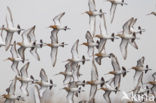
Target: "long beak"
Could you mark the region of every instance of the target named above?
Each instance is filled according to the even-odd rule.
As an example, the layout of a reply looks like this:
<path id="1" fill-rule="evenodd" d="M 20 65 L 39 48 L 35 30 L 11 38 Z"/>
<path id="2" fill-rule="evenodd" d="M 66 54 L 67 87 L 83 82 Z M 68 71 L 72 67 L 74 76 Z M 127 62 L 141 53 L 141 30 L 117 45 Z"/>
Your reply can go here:
<path id="1" fill-rule="evenodd" d="M 147 14 L 146 15 L 146 16 L 151 15 L 151 13 Z"/>
<path id="2" fill-rule="evenodd" d="M 82 12 L 84 13 L 81 13 L 81 15 L 86 14 L 86 12 Z"/>
<path id="3" fill-rule="evenodd" d="M 9 60 L 7 59 L 2 60 L 5 62 Z"/>
<path id="4" fill-rule="evenodd" d="M 109 73 L 105 74 L 103 75 L 109 75 Z"/>

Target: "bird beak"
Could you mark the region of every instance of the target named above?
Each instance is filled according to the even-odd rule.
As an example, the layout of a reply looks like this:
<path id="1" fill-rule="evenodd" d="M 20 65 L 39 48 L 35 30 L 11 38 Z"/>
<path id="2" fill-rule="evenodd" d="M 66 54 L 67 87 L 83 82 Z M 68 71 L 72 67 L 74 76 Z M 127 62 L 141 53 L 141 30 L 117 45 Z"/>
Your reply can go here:
<path id="1" fill-rule="evenodd" d="M 86 12 L 82 12 L 84 13 L 81 13 L 81 15 L 86 14 Z"/>
<path id="2" fill-rule="evenodd" d="M 9 59 L 5 59 L 3 61 L 5 62 Z"/>
<path id="3" fill-rule="evenodd" d="M 146 16 L 151 15 L 151 13 L 147 14 L 146 15 Z"/>

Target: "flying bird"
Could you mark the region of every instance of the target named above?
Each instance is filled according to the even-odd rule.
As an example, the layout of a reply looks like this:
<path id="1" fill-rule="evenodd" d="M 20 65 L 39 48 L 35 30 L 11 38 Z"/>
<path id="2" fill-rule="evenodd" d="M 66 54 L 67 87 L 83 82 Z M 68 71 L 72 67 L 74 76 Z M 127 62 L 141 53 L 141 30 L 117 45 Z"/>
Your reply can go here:
<path id="1" fill-rule="evenodd" d="M 98 12 L 96 9 L 95 0 L 90 0 L 88 1 L 89 11 L 84 12 L 89 15 L 89 22 L 91 30 L 91 33 L 93 36 L 94 37 L 96 30 L 96 17 L 99 16 L 103 19 L 104 19 L 104 26 L 107 31 L 105 16 L 104 14 L 105 14 L 102 10 L 101 8 Z"/>
<path id="2" fill-rule="evenodd" d="M 15 100 L 22 101 L 24 101 L 24 98 L 20 96 L 18 96 L 15 94 L 16 88 L 16 79 L 13 79 L 11 84 L 10 84 L 9 88 L 6 89 L 7 94 L 4 94 L 2 95 L 5 99 L 4 103 L 15 103 Z"/>
<path id="3" fill-rule="evenodd" d="M 40 60 L 39 54 L 37 53 L 37 49 L 35 48 L 38 48 L 38 44 L 37 46 L 36 41 L 35 32 L 34 34 L 35 31 L 35 27 L 37 26 L 34 26 L 26 30 L 24 30 L 24 32 L 22 34 L 22 42 L 17 42 L 17 45 L 21 46 L 20 47 L 18 50 L 18 52 L 20 56 L 23 60 L 24 63 L 25 59 L 25 51 L 28 47 L 30 49 L 30 53 L 38 60 Z M 43 44 L 41 42 L 40 46 L 42 47 Z"/>
<path id="4" fill-rule="evenodd" d="M 23 29 L 22 30 L 18 24 L 16 28 L 13 21 L 13 19 L 11 10 L 8 6 L 7 8 L 7 9 L 9 13 L 10 18 L 9 22 L 7 16 L 6 19 L 6 23 L 7 27 L 4 27 L 4 25 L 1 29 L 1 30 L 5 30 L 7 33 L 7 35 L 5 39 L 5 45 L 6 43 L 5 48 L 6 52 L 9 48 L 11 44 L 13 36 L 13 35 L 16 31 L 19 35 L 20 33 Z"/>
<path id="5" fill-rule="evenodd" d="M 121 6 L 126 5 L 128 4 L 123 1 L 125 0 L 106 0 L 109 1 L 111 4 L 110 12 L 111 16 L 111 24 L 113 22 L 114 18 L 117 5 L 123 5 Z"/>
<path id="6" fill-rule="evenodd" d="M 51 90 L 54 85 L 52 80 L 51 79 L 49 83 L 48 81 L 48 77 L 44 69 L 42 68 L 40 71 L 40 75 L 41 81 L 36 81 L 34 82 L 40 86 L 40 91 L 39 89 L 40 93 L 41 98 L 42 97 L 44 92 L 48 89 L 50 89 Z"/>
<path id="7" fill-rule="evenodd" d="M 28 96 L 29 96 L 28 88 L 28 84 L 31 83 L 35 82 L 34 81 L 34 77 L 31 75 L 29 78 L 28 73 L 28 69 L 30 62 L 28 62 L 21 68 L 20 73 L 20 75 L 18 75 L 17 74 L 16 79 L 20 81 L 21 85 L 20 88 L 22 92 Z"/>
<path id="8" fill-rule="evenodd" d="M 145 57 L 144 56 L 142 57 L 137 61 L 137 65 L 132 67 L 133 70 L 135 70 L 134 78 L 135 80 L 136 76 L 141 75 L 142 71 L 143 72 L 147 73 L 150 69 L 151 70 L 148 65 L 144 66 Z"/>

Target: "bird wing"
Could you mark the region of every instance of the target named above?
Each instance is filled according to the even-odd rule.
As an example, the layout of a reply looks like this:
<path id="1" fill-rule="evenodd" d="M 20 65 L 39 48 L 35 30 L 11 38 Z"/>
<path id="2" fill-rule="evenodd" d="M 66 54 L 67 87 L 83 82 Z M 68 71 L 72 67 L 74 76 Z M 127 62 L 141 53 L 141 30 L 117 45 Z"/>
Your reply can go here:
<path id="1" fill-rule="evenodd" d="M 67 98 L 68 103 L 74 103 L 73 96 L 74 98 L 74 92 L 69 91 L 66 98 Z"/>
<path id="2" fill-rule="evenodd" d="M 133 27 L 137 20 L 137 18 L 136 18 L 134 19 L 133 19 L 130 25 L 130 27 Z"/>
<path id="3" fill-rule="evenodd" d="M 13 28 L 14 26 L 14 24 L 12 14 L 11 10 L 8 6 L 7 9 L 9 13 L 10 18 L 12 25 Z"/>
<path id="4" fill-rule="evenodd" d="M 91 33 L 94 37 L 96 30 L 96 17 L 92 16 L 90 16 L 89 19 L 90 19 L 89 21 Z"/>
<path id="5" fill-rule="evenodd" d="M 78 48 L 79 40 L 77 40 L 74 44 L 71 49 L 72 57 L 73 58 L 77 58 L 78 56 Z"/>
<path id="6" fill-rule="evenodd" d="M 137 66 L 139 67 L 143 67 L 144 65 L 145 57 L 143 56 L 142 58 L 137 61 Z"/>
<path id="7" fill-rule="evenodd" d="M 126 21 L 122 28 L 123 28 L 123 34 L 130 34 L 130 25 L 134 18 L 132 17 L 127 21 Z"/>
<path id="8" fill-rule="evenodd" d="M 71 62 L 70 64 L 70 62 L 66 64 L 65 67 L 65 69 L 66 67 L 65 72 L 72 72 Z"/>
<path id="9" fill-rule="evenodd" d="M 115 75 L 114 78 L 114 86 L 118 88 L 120 87 L 121 75 Z"/>
<path id="10" fill-rule="evenodd" d="M 51 43 L 58 43 L 58 38 L 57 33 L 58 35 L 58 31 L 59 30 L 55 29 L 51 31 L 51 35 L 50 40 L 51 38 Z"/>
<path id="11" fill-rule="evenodd" d="M 16 79 L 14 79 L 11 83 L 7 91 L 9 95 L 15 95 L 16 85 Z"/>
<path id="12" fill-rule="evenodd" d="M 88 43 L 90 43 L 94 42 L 93 38 L 90 32 L 88 31 L 87 30 L 85 37 L 86 38 Z"/>
<path id="13" fill-rule="evenodd" d="M 17 61 L 13 61 L 13 62 L 11 66 L 11 67 L 13 70 L 14 71 L 18 74 L 16 75 L 20 75 L 20 73 L 18 69 L 18 66 L 19 62 Z"/>
<path id="14" fill-rule="evenodd" d="M 139 87 L 140 83 L 143 84 L 143 72 L 142 72 L 138 79 L 138 81 L 136 87 L 137 89 Z"/>
<path id="15" fill-rule="evenodd" d="M 35 24 L 32 28 L 31 26 L 29 33 L 27 35 L 28 38 L 30 43 L 34 43 L 36 41 L 35 32 L 35 26 L 36 28 Z"/>
<path id="16" fill-rule="evenodd" d="M 23 93 L 28 96 L 29 95 L 28 88 L 28 83 L 24 82 L 21 82 L 21 87 L 22 93 Z"/>
<path id="17" fill-rule="evenodd" d="M 136 49 L 138 49 L 138 46 L 135 41 L 131 42 L 133 41 L 129 40 L 130 45 L 134 47 Z"/>
<path id="18" fill-rule="evenodd" d="M 114 18 L 117 5 L 118 4 L 113 3 L 112 2 L 110 11 L 111 15 L 111 23 L 112 23 Z"/>
<path id="19" fill-rule="evenodd" d="M 24 77 L 28 78 L 28 70 L 27 72 L 30 62 L 28 62 L 21 68 L 20 72 L 22 77 Z"/>
<path id="20" fill-rule="evenodd" d="M 108 91 L 106 92 L 105 92 L 103 96 L 107 103 L 111 103 L 110 97 L 110 93 L 112 92 Z"/>
<path id="21" fill-rule="evenodd" d="M 94 0 L 90 0 L 88 1 L 89 11 L 96 11 L 96 7 L 95 2 Z"/>
<path id="22" fill-rule="evenodd" d="M 48 78 L 46 73 L 44 69 L 42 68 L 40 72 L 40 77 L 42 81 L 47 82 L 48 82 Z"/>
<path id="23" fill-rule="evenodd" d="M 57 59 L 58 48 L 51 48 L 51 52 L 50 57 L 51 55 L 51 60 L 53 67 L 55 66 Z"/>
<path id="24" fill-rule="evenodd" d="M 124 39 L 123 38 L 120 44 L 120 47 L 121 53 L 124 59 L 128 58 L 127 57 L 127 52 L 128 40 Z"/>
<path id="25" fill-rule="evenodd" d="M 16 46 L 16 41 L 14 41 L 13 45 L 10 50 L 11 54 L 13 58 L 18 58 L 18 56 Z"/>
<path id="26" fill-rule="evenodd" d="M 30 53 L 39 61 L 40 61 L 40 57 L 37 51 L 38 48 L 36 47 L 34 47 L 30 49 Z"/>
<path id="27" fill-rule="evenodd" d="M 25 59 L 25 50 L 26 48 L 22 46 L 18 49 L 18 52 L 20 56 L 24 61 Z"/>
<path id="28" fill-rule="evenodd" d="M 113 62 L 111 62 L 113 67 L 114 71 L 120 71 L 120 66 L 118 62 L 117 57 L 115 57 L 115 54 L 111 61 Z"/>
<path id="29" fill-rule="evenodd" d="M 5 49 L 8 50 L 11 44 L 11 43 L 13 36 L 13 32 L 8 32 L 7 30 L 7 35 L 5 41 L 6 44 Z"/>
<path id="30" fill-rule="evenodd" d="M 94 61 L 92 61 L 92 65 L 91 74 L 91 81 L 94 81 L 98 80 L 98 73 L 97 68 Z"/>
<path id="31" fill-rule="evenodd" d="M 60 25 L 60 20 L 65 14 L 65 12 L 61 13 L 54 17 L 53 22 L 54 20 L 55 25 Z"/>
<path id="32" fill-rule="evenodd" d="M 156 80 L 156 72 L 152 74 L 152 76 L 155 82 Z"/>
<path id="33" fill-rule="evenodd" d="M 90 100 L 94 99 L 95 95 L 97 91 L 97 86 L 95 85 L 91 85 L 90 92 Z"/>

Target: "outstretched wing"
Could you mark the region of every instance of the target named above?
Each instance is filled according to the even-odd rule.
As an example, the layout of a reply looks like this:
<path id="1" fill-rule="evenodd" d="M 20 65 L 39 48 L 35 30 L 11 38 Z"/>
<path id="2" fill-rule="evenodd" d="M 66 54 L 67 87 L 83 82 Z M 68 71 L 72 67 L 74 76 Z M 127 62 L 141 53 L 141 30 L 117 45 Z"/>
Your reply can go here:
<path id="1" fill-rule="evenodd" d="M 55 24 L 56 25 L 60 25 L 60 20 L 65 14 L 65 12 L 61 13 L 59 15 L 55 16 L 53 20 Z"/>
<path id="2" fill-rule="evenodd" d="M 46 73 L 44 69 L 42 68 L 40 72 L 40 77 L 42 81 L 47 82 L 48 82 L 48 78 Z"/>

